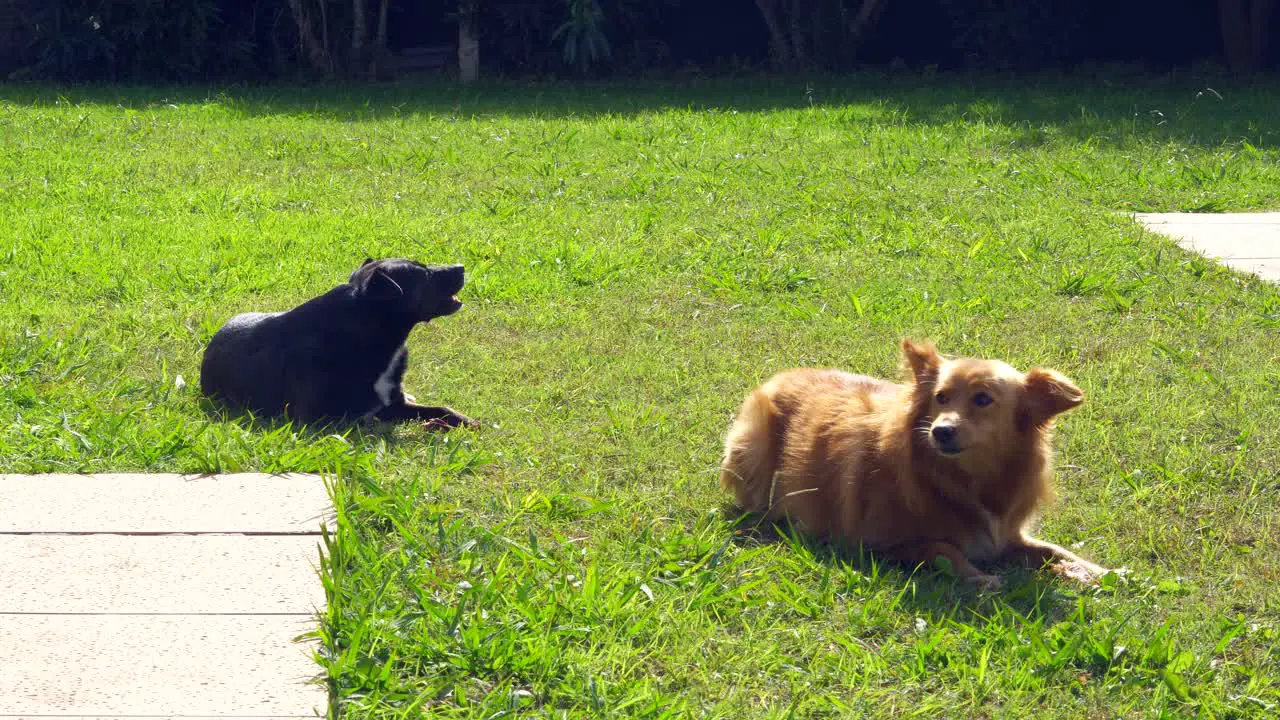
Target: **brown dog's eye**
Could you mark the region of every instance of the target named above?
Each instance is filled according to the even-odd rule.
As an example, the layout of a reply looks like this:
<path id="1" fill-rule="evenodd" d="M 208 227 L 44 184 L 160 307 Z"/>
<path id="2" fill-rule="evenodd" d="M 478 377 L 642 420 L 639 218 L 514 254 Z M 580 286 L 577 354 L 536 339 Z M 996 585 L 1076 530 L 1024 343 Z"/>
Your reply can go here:
<path id="1" fill-rule="evenodd" d="M 978 407 L 985 407 L 993 403 L 993 398 L 988 393 L 980 392 L 974 395 L 972 400 L 974 405 Z"/>
<path id="2" fill-rule="evenodd" d="M 940 405 L 944 405 L 948 402 L 949 398 L 946 394 L 942 392 L 938 392 L 935 396 L 935 401 Z"/>

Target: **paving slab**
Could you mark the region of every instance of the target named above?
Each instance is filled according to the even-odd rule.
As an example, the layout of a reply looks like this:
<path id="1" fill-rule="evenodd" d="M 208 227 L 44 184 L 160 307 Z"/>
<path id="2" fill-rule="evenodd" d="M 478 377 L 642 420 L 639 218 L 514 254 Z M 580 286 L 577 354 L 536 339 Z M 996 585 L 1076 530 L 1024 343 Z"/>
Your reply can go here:
<path id="1" fill-rule="evenodd" d="M 1280 213 L 1139 213 L 1134 216 L 1150 230 L 1172 237 L 1185 249 L 1216 259 L 1235 269 L 1255 274 L 1265 279 L 1280 283 Z"/>
<path id="2" fill-rule="evenodd" d="M 332 525 L 332 511 L 328 495 L 320 476 L 302 474 L 276 475 L 246 473 L 213 476 L 165 474 L 37 475 L 0 475 L 0 533 L 246 533 L 317 534 L 322 524 Z"/>
<path id="3" fill-rule="evenodd" d="M 1189 223 L 1185 224 L 1157 224 L 1148 226 L 1155 231 L 1172 236 L 1185 248 L 1218 258 L 1266 258 L 1274 256 L 1280 257 L 1280 223 L 1263 225 L 1243 224 L 1224 224 Z"/>
<path id="4" fill-rule="evenodd" d="M 1189 224 L 1236 225 L 1280 224 L 1280 212 L 1202 213 L 1193 213 L 1180 212 L 1176 213 L 1139 213 L 1135 214 L 1146 224 Z"/>
<path id="5" fill-rule="evenodd" d="M 1274 282 L 1280 282 L 1280 258 L 1259 259 L 1253 258 L 1231 258 L 1222 260 L 1224 263 L 1236 269 L 1252 273 Z"/>
<path id="6" fill-rule="evenodd" d="M 325 605 L 324 592 L 317 575 L 319 537 L 311 536 L 177 535 L 173 536 L 81 535 L 0 535 L 0 613 L 60 613 L 313 614 Z"/>
<path id="7" fill-rule="evenodd" d="M 229 716 L 294 717 L 308 713 L 323 715 L 328 696 L 322 686 L 307 683 L 320 670 L 311 657 L 314 645 L 292 641 L 315 626 L 311 617 L 246 616 L 100 615 L 4 615 L 0 617 L 0 716 Z"/>
<path id="8" fill-rule="evenodd" d="M 325 597 L 317 572 L 321 526 L 332 526 L 332 510 L 326 486 L 320 476 L 245 474 L 217 476 L 116 474 L 94 475 L 0 476 L 0 630 L 0 720 L 50 718 L 276 718 L 324 716 L 328 698 L 326 689 L 312 681 L 322 670 L 314 661 L 316 640 L 295 641 L 313 630 Z"/>

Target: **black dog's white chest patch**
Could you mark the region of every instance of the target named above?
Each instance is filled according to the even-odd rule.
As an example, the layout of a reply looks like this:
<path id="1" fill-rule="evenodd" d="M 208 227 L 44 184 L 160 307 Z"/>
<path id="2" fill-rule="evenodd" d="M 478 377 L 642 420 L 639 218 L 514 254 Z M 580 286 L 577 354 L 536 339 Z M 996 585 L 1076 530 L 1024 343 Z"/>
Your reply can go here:
<path id="1" fill-rule="evenodd" d="M 395 391 L 399 388 L 404 370 L 406 357 L 406 349 L 402 345 L 391 357 L 386 368 L 380 374 L 375 381 L 373 389 L 380 403 L 379 407 L 375 408 L 373 412 L 383 409 L 392 403 Z"/>

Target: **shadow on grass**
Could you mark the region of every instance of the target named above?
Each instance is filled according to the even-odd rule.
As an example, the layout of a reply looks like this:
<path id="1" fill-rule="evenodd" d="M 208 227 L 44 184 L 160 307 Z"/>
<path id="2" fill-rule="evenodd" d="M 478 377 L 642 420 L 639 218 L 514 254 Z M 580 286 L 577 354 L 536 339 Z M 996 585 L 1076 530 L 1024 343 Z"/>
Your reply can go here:
<path id="1" fill-rule="evenodd" d="M 676 110 L 715 113 L 750 113 L 818 108 L 841 110 L 834 122 L 856 125 L 936 126 L 965 123 L 1005 126 L 1014 131 L 1013 146 L 1034 147 L 1059 136 L 1095 145 L 1116 144 L 1135 139 L 1169 140 L 1188 145 L 1213 146 L 1244 140 L 1258 148 L 1280 145 L 1280 126 L 1273 110 L 1280 98 L 1280 83 L 1271 81 L 1114 71 L 1109 74 L 984 75 L 964 74 L 900 75 L 881 73 L 817 77 L 686 78 L 668 81 L 565 83 L 498 81 L 464 87 L 447 81 L 408 84 L 238 87 L 185 86 L 177 87 L 0 85 L 0 102 L 19 106 L 92 105 L 158 112 L 186 105 L 213 105 L 245 118 L 310 116 L 347 122 L 382 121 L 399 117 L 423 116 L 452 121 L 474 118 L 534 117 L 544 119 L 625 117 Z"/>
<path id="2" fill-rule="evenodd" d="M 1000 576 L 1004 582 L 1003 588 L 987 592 L 946 573 L 925 567 L 910 567 L 874 550 L 829 542 L 797 530 L 787 524 L 768 522 L 756 514 L 746 513 L 731 503 L 721 507 L 722 515 L 733 528 L 732 542 L 741 547 L 785 543 L 808 553 L 820 564 L 848 566 L 869 576 L 883 575 L 886 568 L 900 571 L 904 582 L 915 583 L 914 591 L 902 593 L 901 602 L 932 622 L 954 617 L 957 610 L 968 610 L 969 621 L 980 622 L 986 615 L 981 609 L 996 602 L 1030 620 L 1052 624 L 1067 617 L 1075 608 L 1075 596 L 1068 593 L 1076 588 L 1057 578 L 1010 563 L 996 563 L 983 568 Z"/>
<path id="3" fill-rule="evenodd" d="M 319 424 L 302 424 L 281 416 L 271 417 L 260 417 L 249 411 L 224 406 L 206 397 L 198 399 L 198 407 L 210 422 L 228 422 L 237 424 L 247 432 L 256 434 L 295 433 L 301 441 L 313 441 L 336 435 L 349 439 L 354 438 L 384 441 L 391 446 L 404 442 L 407 438 L 397 436 L 394 431 L 397 425 L 388 422 L 355 420 L 347 421 L 332 421 Z"/>

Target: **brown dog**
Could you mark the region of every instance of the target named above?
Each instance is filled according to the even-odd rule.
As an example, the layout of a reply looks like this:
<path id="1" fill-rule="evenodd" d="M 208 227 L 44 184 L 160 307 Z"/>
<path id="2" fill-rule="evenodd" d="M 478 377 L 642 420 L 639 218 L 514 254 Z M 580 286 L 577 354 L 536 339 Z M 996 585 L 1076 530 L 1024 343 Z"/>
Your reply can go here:
<path id="1" fill-rule="evenodd" d="M 799 369 L 778 373 L 747 397 L 727 438 L 720 482 L 745 510 L 764 514 L 769 519 L 787 518 L 801 530 L 831 539 L 861 544 L 914 566 L 944 558 L 959 577 L 991 588 L 1000 585 L 1000 578 L 977 569 L 972 563 L 1009 558 L 1037 568 L 1049 563 L 1061 575 L 1090 583 L 1108 571 L 1058 546 L 1029 536 L 1025 529 L 1037 508 L 1050 494 L 1052 425 L 1056 415 L 1082 404 L 1083 392 L 1057 371 L 1037 368 L 1023 374 L 1001 361 L 942 358 L 931 344 L 902 343 L 905 385 L 835 370 Z"/>

